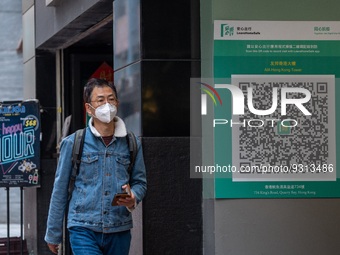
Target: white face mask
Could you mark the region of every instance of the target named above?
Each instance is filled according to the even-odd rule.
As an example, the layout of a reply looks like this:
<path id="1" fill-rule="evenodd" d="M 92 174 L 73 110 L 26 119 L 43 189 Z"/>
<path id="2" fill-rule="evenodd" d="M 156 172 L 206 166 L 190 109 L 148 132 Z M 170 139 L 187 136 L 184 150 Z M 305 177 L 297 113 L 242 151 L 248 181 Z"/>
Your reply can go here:
<path id="1" fill-rule="evenodd" d="M 94 117 L 101 121 L 102 122 L 106 123 L 110 123 L 116 115 L 117 111 L 117 107 L 108 103 L 105 104 L 100 106 L 96 108 L 92 107 L 94 106 L 90 105 L 93 109 L 95 109 L 95 113 Z"/>

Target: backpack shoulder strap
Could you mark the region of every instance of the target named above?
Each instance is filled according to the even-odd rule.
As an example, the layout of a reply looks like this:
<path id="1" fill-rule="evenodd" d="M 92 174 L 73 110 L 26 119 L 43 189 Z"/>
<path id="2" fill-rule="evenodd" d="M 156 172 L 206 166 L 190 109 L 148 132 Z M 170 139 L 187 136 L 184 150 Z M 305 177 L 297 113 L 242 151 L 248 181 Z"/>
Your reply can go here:
<path id="1" fill-rule="evenodd" d="M 75 167 L 77 171 L 75 173 L 76 176 L 78 174 L 78 170 L 82 153 L 84 142 L 86 131 L 85 127 L 84 129 L 80 129 L 75 132 L 75 136 L 72 153 L 72 164 L 73 170 Z"/>
<path id="2" fill-rule="evenodd" d="M 130 163 L 128 169 L 128 174 L 131 175 L 132 170 L 134 166 L 135 161 L 137 154 L 137 143 L 135 135 L 130 131 L 128 131 L 126 137 L 129 149 L 130 155 Z"/>
<path id="3" fill-rule="evenodd" d="M 74 184 L 76 177 L 79 173 L 79 169 L 84 142 L 85 138 L 86 130 L 84 127 L 84 129 L 80 129 L 75 132 L 75 136 L 74 141 L 72 152 L 72 171 L 69 184 L 68 192 L 69 196 L 68 198 L 70 199 L 74 188 Z"/>

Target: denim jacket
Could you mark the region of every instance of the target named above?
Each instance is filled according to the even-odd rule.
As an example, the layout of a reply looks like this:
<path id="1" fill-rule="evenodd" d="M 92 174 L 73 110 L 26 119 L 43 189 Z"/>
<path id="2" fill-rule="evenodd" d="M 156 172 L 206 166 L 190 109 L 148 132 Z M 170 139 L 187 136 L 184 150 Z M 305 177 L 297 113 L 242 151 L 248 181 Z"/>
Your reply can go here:
<path id="1" fill-rule="evenodd" d="M 142 151 L 141 143 L 137 136 L 137 143 L 138 151 L 134 167 L 129 180 L 129 175 L 127 171 L 130 161 L 130 156 L 128 146 L 126 140 L 126 130 L 124 122 L 118 117 L 115 117 L 115 132 L 112 141 L 106 146 L 99 133 L 92 125 L 92 118 L 89 122 L 89 127 L 87 127 L 83 151 L 79 171 L 79 173 L 76 178 L 75 185 L 69 205 L 67 227 L 79 226 L 87 228 L 97 232 L 110 233 L 122 231 L 132 228 L 132 216 L 125 206 L 112 206 L 111 203 L 115 194 L 123 191 L 121 187 L 125 184 L 130 183 L 132 191 L 136 198 L 137 204 L 142 200 L 146 192 L 146 174 Z M 45 237 L 45 242 L 53 244 L 59 244 L 62 240 L 62 231 L 63 219 L 68 199 L 68 186 L 70 177 L 72 170 L 72 151 L 75 135 L 72 134 L 61 141 L 60 153 L 50 205 L 47 223 L 47 229 Z"/>

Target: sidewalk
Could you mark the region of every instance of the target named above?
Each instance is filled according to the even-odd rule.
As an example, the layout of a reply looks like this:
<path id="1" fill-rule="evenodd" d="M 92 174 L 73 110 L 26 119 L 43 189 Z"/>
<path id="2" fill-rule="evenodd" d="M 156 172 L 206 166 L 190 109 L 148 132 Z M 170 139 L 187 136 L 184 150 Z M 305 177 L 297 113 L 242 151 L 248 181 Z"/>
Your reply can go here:
<path id="1" fill-rule="evenodd" d="M 20 237 L 20 224 L 10 224 L 10 237 Z M 0 237 L 7 237 L 7 224 L 0 224 Z"/>

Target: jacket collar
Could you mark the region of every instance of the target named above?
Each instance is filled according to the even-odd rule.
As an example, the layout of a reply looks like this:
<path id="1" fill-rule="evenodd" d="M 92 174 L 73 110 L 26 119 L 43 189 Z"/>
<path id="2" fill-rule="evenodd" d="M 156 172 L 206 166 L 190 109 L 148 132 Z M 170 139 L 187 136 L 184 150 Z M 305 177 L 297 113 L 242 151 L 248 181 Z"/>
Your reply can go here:
<path id="1" fill-rule="evenodd" d="M 115 129 L 114 136 L 117 137 L 125 137 L 127 134 L 127 132 L 125 124 L 122 119 L 117 116 L 115 118 L 114 116 Z M 93 117 L 91 117 L 88 123 L 88 125 L 92 133 L 97 137 L 101 137 L 100 133 L 99 133 L 93 125 Z"/>

